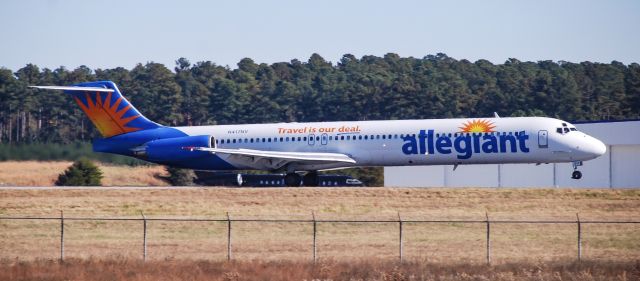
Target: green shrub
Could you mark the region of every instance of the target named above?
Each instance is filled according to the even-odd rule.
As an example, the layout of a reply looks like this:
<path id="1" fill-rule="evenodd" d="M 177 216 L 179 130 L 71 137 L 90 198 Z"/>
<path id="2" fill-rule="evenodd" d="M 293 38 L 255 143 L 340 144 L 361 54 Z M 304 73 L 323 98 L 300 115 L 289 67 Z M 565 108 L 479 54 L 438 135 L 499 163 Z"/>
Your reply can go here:
<path id="1" fill-rule="evenodd" d="M 167 166 L 166 169 L 169 175 L 166 179 L 171 185 L 176 186 L 184 186 L 193 185 L 193 181 L 195 177 L 194 172 L 188 169 L 183 169 L 172 167 Z"/>
<path id="2" fill-rule="evenodd" d="M 89 160 L 84 158 L 75 162 L 60 175 L 54 185 L 61 186 L 101 186 L 102 173 L 98 167 Z"/>

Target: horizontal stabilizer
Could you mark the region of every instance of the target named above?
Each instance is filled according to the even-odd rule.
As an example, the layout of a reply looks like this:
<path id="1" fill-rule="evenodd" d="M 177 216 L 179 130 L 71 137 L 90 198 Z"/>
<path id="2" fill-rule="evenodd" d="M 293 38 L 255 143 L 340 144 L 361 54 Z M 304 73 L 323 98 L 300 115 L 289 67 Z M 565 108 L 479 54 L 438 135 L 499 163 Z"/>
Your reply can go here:
<path id="1" fill-rule="evenodd" d="M 69 86 L 29 86 L 30 88 L 34 88 L 50 90 L 55 90 L 76 91 L 82 91 L 101 92 L 114 92 L 114 90 L 112 89 L 96 87 L 91 87 Z"/>

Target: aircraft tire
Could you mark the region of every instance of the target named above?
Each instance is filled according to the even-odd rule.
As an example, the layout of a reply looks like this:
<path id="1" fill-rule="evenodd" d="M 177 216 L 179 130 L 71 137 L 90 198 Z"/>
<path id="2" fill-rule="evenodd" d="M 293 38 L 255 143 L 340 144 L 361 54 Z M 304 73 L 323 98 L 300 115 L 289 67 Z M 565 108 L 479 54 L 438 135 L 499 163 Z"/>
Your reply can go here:
<path id="1" fill-rule="evenodd" d="M 581 179 L 582 175 L 583 174 L 579 171 L 574 171 L 572 174 L 572 179 Z"/>
<path id="2" fill-rule="evenodd" d="M 285 184 L 289 187 L 299 187 L 301 184 L 302 178 L 299 174 L 295 173 L 289 173 L 285 175 Z"/>
<path id="3" fill-rule="evenodd" d="M 314 187 L 319 185 L 319 181 L 318 174 L 316 171 L 309 171 L 303 178 L 303 186 L 309 186 Z"/>

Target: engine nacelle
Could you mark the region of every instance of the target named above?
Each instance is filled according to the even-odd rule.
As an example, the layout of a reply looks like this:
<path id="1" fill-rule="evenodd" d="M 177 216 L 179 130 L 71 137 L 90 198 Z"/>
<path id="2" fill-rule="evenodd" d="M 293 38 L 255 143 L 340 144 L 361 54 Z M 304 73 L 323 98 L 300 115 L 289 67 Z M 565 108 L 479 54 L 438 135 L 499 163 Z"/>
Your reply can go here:
<path id="1" fill-rule="evenodd" d="M 215 148 L 216 145 L 214 136 L 204 135 L 199 136 L 192 136 L 162 139 L 151 141 L 142 146 L 134 153 L 145 158 L 150 161 L 159 162 L 170 162 L 181 161 L 201 157 L 208 154 L 208 152 L 200 151 L 192 151 L 188 148 L 197 147 L 204 147 Z"/>

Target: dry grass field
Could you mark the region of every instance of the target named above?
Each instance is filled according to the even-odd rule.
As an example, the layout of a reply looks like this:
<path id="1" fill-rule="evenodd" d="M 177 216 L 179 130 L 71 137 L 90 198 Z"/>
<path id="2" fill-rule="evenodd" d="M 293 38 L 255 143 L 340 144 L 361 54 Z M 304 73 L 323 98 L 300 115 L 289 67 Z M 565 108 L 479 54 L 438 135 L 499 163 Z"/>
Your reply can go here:
<path id="1" fill-rule="evenodd" d="M 458 280 L 485 280 L 502 281 L 525 280 L 581 281 L 618 280 L 622 281 L 640 280 L 640 264 L 633 262 L 564 262 L 546 263 L 540 262 L 526 263 L 510 263 L 492 266 L 455 263 L 449 264 L 438 264 L 419 262 L 407 262 L 401 263 L 383 260 L 373 260 L 341 262 L 326 260 L 318 263 L 287 261 L 250 261 L 223 262 L 207 261 L 186 261 L 182 260 L 142 262 L 123 259 L 107 260 L 88 259 L 78 260 L 74 259 L 63 262 L 40 260 L 33 262 L 19 262 L 8 260 L 0 260 L 0 280 L 48 280 L 53 281 L 80 280 L 133 280 L 138 281 L 155 280 L 216 280 L 225 281 L 248 280 L 375 280 L 386 281 L 437 280 L 441 281 Z"/>
<path id="2" fill-rule="evenodd" d="M 59 216 L 59 210 L 64 210 L 66 217 L 140 217 L 140 211 L 150 218 L 224 218 L 227 211 L 232 218 L 311 218 L 311 211 L 315 211 L 317 219 L 396 219 L 399 212 L 403 219 L 459 219 L 482 220 L 487 210 L 492 220 L 575 220 L 575 213 L 579 212 L 582 220 L 638 220 L 640 216 L 640 191 L 634 190 L 452 189 L 384 188 L 295 188 L 235 189 L 231 188 L 123 189 L 64 189 L 54 188 L 42 190 L 0 190 L 0 216 Z M 425 224 L 406 223 L 404 229 L 404 253 L 406 260 L 434 263 L 466 262 L 472 264 L 483 264 L 485 255 L 485 225 L 468 223 Z M 574 260 L 576 252 L 576 225 L 493 224 L 492 229 L 492 256 L 495 264 L 524 261 Z M 149 221 L 148 226 L 148 258 L 152 260 L 226 260 L 226 222 L 173 222 Z M 271 223 L 237 222 L 233 224 L 233 259 L 248 261 L 253 260 L 310 260 L 312 256 L 312 225 L 308 223 Z M 318 228 L 318 258 L 339 260 L 396 259 L 398 252 L 398 223 L 359 224 L 351 223 L 319 223 Z M 65 253 L 66 257 L 140 259 L 142 254 L 142 223 L 138 221 L 67 221 L 65 225 Z M 9 259 L 32 260 L 39 258 L 54 259 L 59 256 L 59 221 L 16 221 L 0 220 L 0 257 Z M 640 225 L 621 224 L 613 225 L 583 224 L 583 257 L 587 260 L 630 262 L 640 259 Z"/>
<path id="3" fill-rule="evenodd" d="M 72 162 L 64 161 L 53 161 L 49 162 L 35 161 L 5 161 L 0 163 L 0 186 L 53 186 L 56 179 L 65 169 L 72 165 Z M 168 184 L 156 177 L 156 175 L 166 175 L 163 166 L 140 166 L 136 167 L 118 166 L 96 163 L 103 172 L 103 185 L 108 186 L 164 186 Z"/>
<path id="4" fill-rule="evenodd" d="M 182 222 L 148 221 L 147 262 L 142 262 L 142 223 L 138 221 L 87 221 L 65 220 L 65 262 L 59 262 L 60 224 L 59 220 L 0 220 L 0 280 L 640 280 L 640 224 L 583 224 L 583 262 L 575 262 L 577 224 L 491 224 L 492 266 L 485 265 L 485 225 L 481 223 L 404 223 L 404 263 L 398 263 L 398 223 L 318 223 L 317 240 L 319 263 L 312 263 L 312 223 L 276 223 L 234 222 L 232 230 L 232 262 L 226 262 L 227 226 L 226 222 Z M 486 211 L 492 220 L 575 220 L 575 214 L 580 213 L 581 220 L 640 221 L 640 190 L 498 189 L 344 188 L 268 188 L 254 189 L 189 187 L 185 188 L 53 188 L 0 189 L 0 217 L 17 216 L 40 216 L 57 217 L 63 209 L 66 218 L 98 217 L 139 218 L 142 211 L 148 218 L 226 218 L 226 213 L 237 219 L 310 219 L 312 210 L 319 220 L 343 219 L 394 220 L 400 214 L 404 220 L 423 219 L 484 220 Z M 71 163 L 34 163 L 27 174 L 16 163 L 0 162 L 0 182 L 13 184 L 46 186 Z M 158 167 L 129 168 L 102 166 L 107 184 L 114 185 L 138 185 L 161 184 L 153 175 L 164 172 Z"/>

